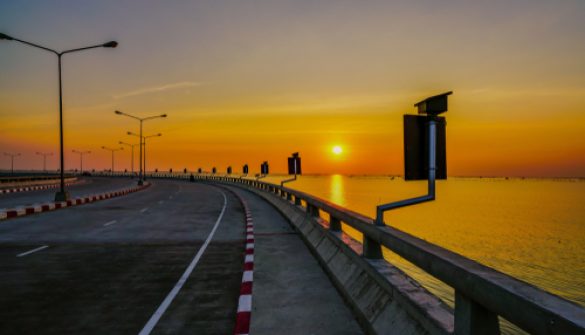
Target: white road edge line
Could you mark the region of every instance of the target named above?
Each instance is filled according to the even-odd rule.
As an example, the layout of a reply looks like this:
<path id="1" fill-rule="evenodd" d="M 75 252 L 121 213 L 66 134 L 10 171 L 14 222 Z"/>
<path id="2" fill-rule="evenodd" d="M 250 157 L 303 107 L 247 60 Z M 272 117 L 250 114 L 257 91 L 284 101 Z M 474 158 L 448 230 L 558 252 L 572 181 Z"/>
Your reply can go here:
<path id="1" fill-rule="evenodd" d="M 39 247 L 28 251 L 26 252 L 21 253 L 15 256 L 18 257 L 23 257 L 38 251 L 40 251 L 49 247 L 48 245 L 44 245 L 44 246 Z"/>
<path id="2" fill-rule="evenodd" d="M 114 220 L 110 221 L 104 224 L 104 226 L 108 226 L 113 224 L 117 222 L 117 220 Z"/>
<path id="3" fill-rule="evenodd" d="M 209 235 L 185 271 L 176 284 L 163 301 L 140 332 L 139 335 L 146 335 L 150 334 L 160 319 L 172 302 L 185 283 L 199 261 L 213 237 L 224 214 L 227 206 L 227 198 L 224 192 L 220 191 L 224 199 L 224 203 L 221 211 L 216 221 L 214 226 Z"/>
<path id="4" fill-rule="evenodd" d="M 147 211 L 149 209 L 147 208 L 142 208 L 144 209 L 140 210 L 140 213 L 143 213 Z"/>

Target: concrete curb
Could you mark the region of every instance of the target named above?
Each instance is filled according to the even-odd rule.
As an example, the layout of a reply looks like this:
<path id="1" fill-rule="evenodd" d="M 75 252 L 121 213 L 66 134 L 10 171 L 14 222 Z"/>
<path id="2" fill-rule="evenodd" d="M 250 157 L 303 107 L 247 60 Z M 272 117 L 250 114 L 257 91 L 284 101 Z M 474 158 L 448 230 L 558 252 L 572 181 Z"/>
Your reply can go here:
<path id="1" fill-rule="evenodd" d="M 0 189 L 0 194 L 18 193 L 23 192 L 40 190 L 51 189 L 60 187 L 59 183 L 55 184 L 42 185 L 34 186 L 26 186 L 14 188 L 6 189 Z M 78 181 L 73 181 L 75 182 L 68 182 L 64 184 L 66 185 L 72 185 L 78 183 Z"/>
<path id="2" fill-rule="evenodd" d="M 142 186 L 133 187 L 116 191 L 81 197 L 79 197 L 63 202 L 51 202 L 32 206 L 9 209 L 0 211 L 0 221 L 13 218 L 38 213 L 50 211 L 63 208 L 75 206 L 112 198 L 136 192 L 144 189 L 150 186 L 150 183 L 147 183 Z"/>
<path id="3" fill-rule="evenodd" d="M 239 200 L 243 206 L 245 214 L 246 226 L 246 240 L 245 251 L 244 268 L 240 290 L 240 293 L 236 318 L 236 322 L 234 330 L 234 335 L 245 335 L 249 334 L 251 320 L 252 302 L 253 273 L 254 265 L 254 238 L 253 219 L 246 201 L 236 192 L 231 191 Z"/>

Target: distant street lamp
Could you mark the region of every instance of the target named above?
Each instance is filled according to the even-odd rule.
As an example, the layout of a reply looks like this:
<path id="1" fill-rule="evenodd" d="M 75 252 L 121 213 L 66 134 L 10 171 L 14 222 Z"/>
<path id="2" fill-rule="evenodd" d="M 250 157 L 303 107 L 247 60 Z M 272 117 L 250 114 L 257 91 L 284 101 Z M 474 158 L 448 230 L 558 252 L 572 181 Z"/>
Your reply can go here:
<path id="1" fill-rule="evenodd" d="M 114 152 L 123 150 L 123 147 L 117 148 L 110 148 L 103 146 L 102 145 L 102 149 L 104 149 L 110 151 L 111 151 L 112 157 L 112 165 L 111 169 L 112 175 L 114 172 Z"/>
<path id="2" fill-rule="evenodd" d="M 144 174 L 143 179 L 146 179 L 146 171 L 147 173 L 146 166 L 146 139 L 154 137 L 159 137 L 163 135 L 160 133 L 152 135 L 142 137 L 142 141 L 144 149 L 143 168 Z M 140 136 L 136 134 L 131 132 L 128 132 L 128 135 L 136 136 Z"/>
<path id="3" fill-rule="evenodd" d="M 134 155 L 133 157 L 134 148 L 136 145 L 140 145 L 138 144 L 132 144 L 121 141 L 119 141 L 119 144 L 124 145 L 131 147 L 131 167 L 132 179 L 134 175 Z"/>
<path id="4" fill-rule="evenodd" d="M 51 156 L 53 155 L 52 151 L 51 153 L 46 153 L 36 152 L 37 155 L 42 155 L 43 157 L 43 172 L 47 173 L 46 166 L 46 158 L 47 156 Z"/>
<path id="5" fill-rule="evenodd" d="M 139 136 L 141 140 L 140 144 L 140 171 L 139 176 L 138 185 L 142 185 L 143 183 L 143 170 L 142 147 L 143 147 L 142 143 L 143 135 L 142 137 L 143 125 L 143 121 L 145 121 L 157 118 L 165 118 L 168 116 L 165 114 L 154 116 L 147 117 L 145 118 L 141 118 L 121 112 L 117 110 L 116 109 L 115 114 L 120 115 L 122 115 L 133 118 L 139 121 L 140 121 L 140 132 Z"/>
<path id="6" fill-rule="evenodd" d="M 65 191 L 64 172 L 64 160 L 63 127 L 62 98 L 62 63 L 61 59 L 64 54 L 76 52 L 90 49 L 103 47 L 108 48 L 115 48 L 119 44 L 115 41 L 112 41 L 102 44 L 79 48 L 62 51 L 61 52 L 45 47 L 29 42 L 25 41 L 0 33 L 0 40 L 4 40 L 15 41 L 37 48 L 54 53 L 58 57 L 59 87 L 59 123 L 60 145 L 60 189 L 55 196 L 55 201 L 65 201 L 69 199 L 69 194 Z"/>
<path id="7" fill-rule="evenodd" d="M 82 151 L 72 150 L 73 153 L 76 153 L 80 155 L 80 173 L 83 174 L 83 155 L 85 154 L 89 154 L 92 152 L 90 151 Z"/>
<path id="8" fill-rule="evenodd" d="M 4 155 L 7 156 L 11 157 L 11 173 L 13 176 L 14 172 L 14 158 L 22 155 L 19 153 L 13 154 L 4 152 Z"/>

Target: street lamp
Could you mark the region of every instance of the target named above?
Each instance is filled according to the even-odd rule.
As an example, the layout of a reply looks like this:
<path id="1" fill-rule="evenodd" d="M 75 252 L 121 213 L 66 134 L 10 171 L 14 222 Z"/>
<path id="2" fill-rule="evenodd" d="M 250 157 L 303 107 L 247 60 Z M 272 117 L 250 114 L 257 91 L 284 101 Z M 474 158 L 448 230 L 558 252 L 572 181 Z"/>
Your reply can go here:
<path id="1" fill-rule="evenodd" d="M 52 153 L 46 153 L 36 152 L 37 155 L 42 155 L 43 157 L 43 172 L 47 173 L 46 166 L 46 158 L 47 156 L 51 156 L 54 154 Z"/>
<path id="2" fill-rule="evenodd" d="M 144 173 L 143 179 L 146 179 L 146 155 L 146 138 L 159 137 L 163 135 L 160 133 L 157 134 L 151 135 L 142 137 L 142 141 L 144 149 L 143 167 Z M 136 134 L 131 132 L 128 132 L 128 135 L 136 136 L 140 136 Z"/>
<path id="3" fill-rule="evenodd" d="M 13 154 L 4 152 L 5 157 L 6 156 L 10 156 L 11 158 L 11 173 L 13 176 L 14 172 L 14 158 L 22 155 L 19 153 Z"/>
<path id="4" fill-rule="evenodd" d="M 142 135 L 143 125 L 143 121 L 145 121 L 157 118 L 165 118 L 168 116 L 165 114 L 159 115 L 142 118 L 141 118 L 116 110 L 114 113 L 118 115 L 122 115 L 133 118 L 139 121 L 140 121 L 140 132 L 139 136 L 141 141 L 140 142 L 140 169 L 139 176 L 138 185 L 142 185 L 143 183 L 143 175 L 142 160 L 143 162 L 142 155 L 142 141 L 143 137 Z"/>
<path id="5" fill-rule="evenodd" d="M 123 150 L 123 147 L 117 148 L 110 148 L 103 146 L 102 145 L 102 149 L 104 149 L 110 151 L 111 151 L 112 157 L 112 166 L 111 171 L 113 176 L 114 170 L 114 152 L 118 151 Z"/>
<path id="6" fill-rule="evenodd" d="M 62 63 L 61 59 L 64 54 L 71 53 L 96 48 L 116 48 L 118 44 L 116 41 L 111 41 L 106 43 L 85 47 L 67 50 L 61 52 L 45 47 L 29 42 L 25 41 L 0 33 L 0 40 L 4 40 L 15 41 L 40 49 L 54 53 L 58 57 L 59 87 L 59 123 L 60 145 L 60 189 L 55 196 L 55 201 L 64 201 L 68 200 L 69 196 L 65 189 L 64 174 L 64 160 L 63 127 L 62 98 Z"/>
<path id="7" fill-rule="evenodd" d="M 132 179 L 134 176 L 134 159 L 133 157 L 134 147 L 140 144 L 132 144 L 121 141 L 119 141 L 120 146 L 121 145 L 125 145 L 131 147 L 131 167 Z"/>
<path id="8" fill-rule="evenodd" d="M 80 173 L 83 174 L 83 155 L 91 153 L 91 151 L 82 151 L 72 150 L 73 153 L 76 153 L 80 155 Z"/>

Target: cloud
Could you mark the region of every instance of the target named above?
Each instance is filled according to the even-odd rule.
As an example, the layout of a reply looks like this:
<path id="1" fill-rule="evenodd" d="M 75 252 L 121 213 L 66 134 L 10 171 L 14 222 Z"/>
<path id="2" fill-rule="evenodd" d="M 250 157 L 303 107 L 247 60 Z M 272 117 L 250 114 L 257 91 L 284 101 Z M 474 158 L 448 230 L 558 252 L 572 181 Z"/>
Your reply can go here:
<path id="1" fill-rule="evenodd" d="M 165 91 L 183 88 L 197 87 L 202 85 L 202 83 L 196 82 L 180 82 L 176 83 L 168 84 L 165 85 L 153 87 L 144 88 L 124 93 L 112 96 L 115 99 L 121 99 L 136 96 L 153 93 L 163 92 Z"/>

